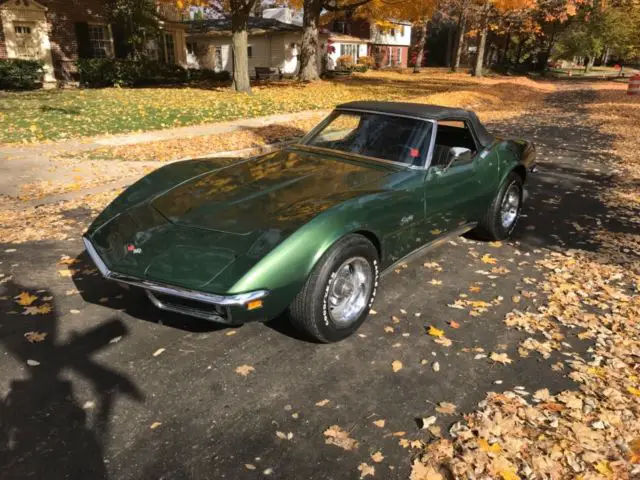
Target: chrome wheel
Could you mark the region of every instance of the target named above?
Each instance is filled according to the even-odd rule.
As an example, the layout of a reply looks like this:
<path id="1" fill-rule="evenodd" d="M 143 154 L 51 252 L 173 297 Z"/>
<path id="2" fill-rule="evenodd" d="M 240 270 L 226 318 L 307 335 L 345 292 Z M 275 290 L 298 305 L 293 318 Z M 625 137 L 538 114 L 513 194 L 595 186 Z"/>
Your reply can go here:
<path id="1" fill-rule="evenodd" d="M 364 257 L 355 257 L 347 260 L 340 266 L 330 280 L 327 306 L 329 315 L 335 324 L 341 327 L 347 327 L 358 319 L 367 306 L 373 287 L 373 271 L 369 262 Z"/>
<path id="2" fill-rule="evenodd" d="M 503 199 L 500 211 L 502 227 L 506 230 L 510 230 L 514 225 L 518 215 L 520 206 L 521 196 L 519 187 L 516 183 L 512 183 L 506 192 Z"/>

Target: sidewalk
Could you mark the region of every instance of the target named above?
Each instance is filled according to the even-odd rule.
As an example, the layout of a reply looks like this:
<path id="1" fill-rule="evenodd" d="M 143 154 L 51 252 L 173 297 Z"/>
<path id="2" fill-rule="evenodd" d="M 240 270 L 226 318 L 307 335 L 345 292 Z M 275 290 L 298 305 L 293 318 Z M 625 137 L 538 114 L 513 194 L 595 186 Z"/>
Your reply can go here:
<path id="1" fill-rule="evenodd" d="M 114 188 L 141 176 L 148 170 L 167 162 L 120 162 L 108 164 L 104 161 L 75 161 L 71 158 L 63 160 L 55 157 L 84 152 L 107 146 L 129 145 L 234 132 L 242 128 L 259 127 L 272 124 L 304 119 L 328 112 L 321 110 L 312 110 L 295 113 L 282 114 L 223 122 L 160 130 L 67 140 L 58 142 L 23 146 L 0 146 L 0 195 L 15 197 L 21 194 L 23 185 L 41 185 L 68 184 L 80 181 L 92 184 L 91 190 L 95 190 L 96 183 L 108 188 Z M 74 190 L 75 196 L 81 190 Z"/>

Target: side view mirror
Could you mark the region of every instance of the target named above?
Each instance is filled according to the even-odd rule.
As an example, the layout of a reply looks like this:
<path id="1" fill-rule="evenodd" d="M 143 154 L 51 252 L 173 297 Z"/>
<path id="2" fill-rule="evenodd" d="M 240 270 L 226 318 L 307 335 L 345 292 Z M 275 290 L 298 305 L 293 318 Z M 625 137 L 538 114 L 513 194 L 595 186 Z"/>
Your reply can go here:
<path id="1" fill-rule="evenodd" d="M 445 169 L 449 168 L 451 165 L 457 161 L 464 163 L 472 161 L 472 152 L 470 149 L 463 147 L 451 147 L 449 150 L 449 154 L 447 162 Z"/>

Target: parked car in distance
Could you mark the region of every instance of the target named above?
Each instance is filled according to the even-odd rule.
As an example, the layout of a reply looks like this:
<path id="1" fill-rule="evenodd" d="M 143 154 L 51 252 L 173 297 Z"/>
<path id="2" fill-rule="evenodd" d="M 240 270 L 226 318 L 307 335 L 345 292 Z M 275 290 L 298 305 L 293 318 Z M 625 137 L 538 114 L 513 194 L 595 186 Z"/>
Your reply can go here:
<path id="1" fill-rule="evenodd" d="M 159 308 L 229 325 L 268 320 L 287 312 L 293 324 L 321 343 L 341 340 L 356 331 L 366 318 L 379 288 L 380 276 L 450 237 L 473 230 L 485 239 L 504 239 L 513 232 L 519 217 L 525 193 L 523 185 L 534 166 L 534 146 L 527 141 L 496 138 L 488 133 L 475 114 L 465 110 L 409 103 L 353 102 L 341 105 L 300 141 L 268 154 L 220 166 L 220 159 L 198 159 L 173 163 L 152 172 L 128 188 L 95 219 L 83 238 L 88 252 L 105 278 L 144 289 L 151 301 Z"/>

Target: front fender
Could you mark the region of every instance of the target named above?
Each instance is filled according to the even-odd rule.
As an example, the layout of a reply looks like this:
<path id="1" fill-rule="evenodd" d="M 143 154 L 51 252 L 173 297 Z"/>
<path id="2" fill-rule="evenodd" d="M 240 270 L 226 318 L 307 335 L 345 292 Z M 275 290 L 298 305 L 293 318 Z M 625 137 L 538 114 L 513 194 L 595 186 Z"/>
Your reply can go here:
<path id="1" fill-rule="evenodd" d="M 265 303 L 265 314 L 269 317 L 275 316 L 285 310 L 301 289 L 318 262 L 331 246 L 344 236 L 357 231 L 366 231 L 378 237 L 378 233 L 361 217 L 354 214 L 352 209 L 344 204 L 319 215 L 298 230 L 262 259 L 229 290 L 230 294 L 266 289 L 271 292 Z"/>

